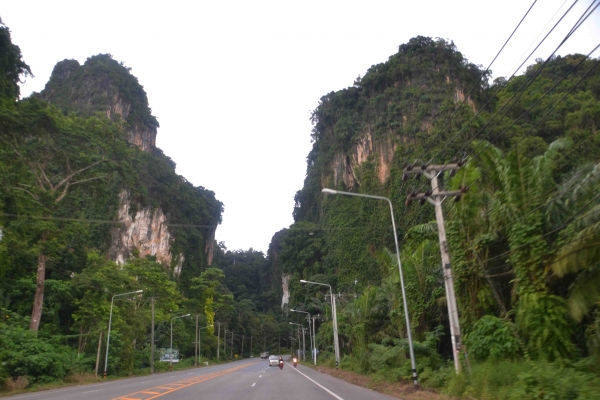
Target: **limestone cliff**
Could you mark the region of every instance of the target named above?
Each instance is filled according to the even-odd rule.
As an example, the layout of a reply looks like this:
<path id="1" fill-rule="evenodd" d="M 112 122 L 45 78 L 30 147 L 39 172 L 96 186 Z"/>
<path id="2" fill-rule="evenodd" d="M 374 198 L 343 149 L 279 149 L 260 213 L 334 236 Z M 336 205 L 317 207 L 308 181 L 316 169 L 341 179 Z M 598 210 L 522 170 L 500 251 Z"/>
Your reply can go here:
<path id="1" fill-rule="evenodd" d="M 295 219 L 316 222 L 320 219 L 322 197 L 320 193 L 323 187 L 335 187 L 357 192 L 366 184 L 371 192 L 375 191 L 388 195 L 390 180 L 403 164 L 415 162 L 415 158 L 426 143 L 438 134 L 441 122 L 453 112 L 457 103 L 465 100 L 465 106 L 456 114 L 441 139 L 453 134 L 458 126 L 477 111 L 477 106 L 486 95 L 487 82 L 485 74 L 476 66 L 467 61 L 451 42 L 423 37 L 417 37 L 398 47 L 400 51 L 390 57 L 388 61 L 372 66 L 363 77 L 359 77 L 351 87 L 324 95 L 311 117 L 314 126 L 312 132 L 313 148 L 308 156 L 307 176 L 303 188 L 296 195 Z M 427 150 L 437 150 L 455 155 L 462 140 L 458 140 L 449 149 L 437 149 L 436 144 Z M 464 89 L 471 87 L 476 88 L 467 96 Z M 465 138 L 471 132 L 464 131 Z M 430 152 L 423 157 L 432 156 Z"/>
<path id="2" fill-rule="evenodd" d="M 118 220 L 121 225 L 112 229 L 111 235 L 112 239 L 108 254 L 109 258 L 121 264 L 125 263 L 136 251 L 140 257 L 151 256 L 163 265 L 171 267 L 173 274 L 178 277 L 181 271 L 185 258 L 182 252 L 173 256 L 171 242 L 174 239 L 168 228 L 168 219 L 161 209 L 142 208 L 131 215 L 131 206 L 129 193 L 124 190 L 119 196 Z"/>
<path id="3" fill-rule="evenodd" d="M 55 105 L 67 112 L 74 112 L 79 115 L 85 117 L 99 113 L 105 114 L 111 120 L 123 120 L 127 122 L 126 130 L 129 142 L 144 151 L 149 151 L 155 147 L 158 123 L 155 117 L 151 115 L 146 94 L 137 80 L 123 64 L 116 61 L 109 55 L 99 55 L 88 58 L 82 66 L 75 60 L 64 60 L 56 64 L 50 79 L 45 88 L 38 96 L 43 100 Z"/>
<path id="4" fill-rule="evenodd" d="M 120 223 L 108 232 L 103 246 L 107 257 L 122 264 L 134 256 L 153 257 L 175 276 L 187 282 L 212 263 L 215 231 L 221 220 L 223 206 L 213 192 L 200 186 L 196 187 L 175 172 L 175 163 L 159 149 L 155 147 L 158 124 L 149 107 L 146 93 L 129 69 L 106 53 L 87 58 L 82 66 L 77 60 L 64 60 L 56 64 L 51 77 L 44 90 L 35 96 L 69 113 L 85 118 L 92 116 L 109 119 L 122 125 L 123 133 L 121 137 L 131 144 L 127 156 L 130 167 L 122 173 L 128 175 L 126 179 L 114 178 L 109 184 L 114 201 L 110 202 L 110 215 Z"/>

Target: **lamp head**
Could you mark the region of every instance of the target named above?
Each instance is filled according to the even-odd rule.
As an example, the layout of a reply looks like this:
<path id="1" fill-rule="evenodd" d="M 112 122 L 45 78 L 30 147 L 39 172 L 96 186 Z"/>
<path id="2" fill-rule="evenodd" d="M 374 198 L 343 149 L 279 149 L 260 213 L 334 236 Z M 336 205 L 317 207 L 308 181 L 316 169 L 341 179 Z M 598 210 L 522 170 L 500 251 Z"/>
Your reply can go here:
<path id="1" fill-rule="evenodd" d="M 307 281 L 302 279 L 301 278 L 300 283 L 304 284 L 308 282 Z"/>
<path id="2" fill-rule="evenodd" d="M 291 312 L 295 312 L 297 310 L 293 309 L 290 309 Z"/>
<path id="3" fill-rule="evenodd" d="M 141 293 L 144 291 L 142 290 L 139 290 L 135 291 L 135 293 Z"/>
<path id="4" fill-rule="evenodd" d="M 323 188 L 322 191 L 322 193 L 331 194 L 337 194 L 337 191 L 332 189 L 327 188 Z"/>

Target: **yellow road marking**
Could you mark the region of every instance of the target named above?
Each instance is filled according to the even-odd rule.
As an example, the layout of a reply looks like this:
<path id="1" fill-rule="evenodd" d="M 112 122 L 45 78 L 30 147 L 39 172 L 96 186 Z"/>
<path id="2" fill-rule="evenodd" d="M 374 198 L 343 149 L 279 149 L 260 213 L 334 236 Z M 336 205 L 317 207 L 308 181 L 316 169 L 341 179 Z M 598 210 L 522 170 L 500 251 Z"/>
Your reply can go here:
<path id="1" fill-rule="evenodd" d="M 206 375 L 201 375 L 196 378 L 187 379 L 169 384 L 145 389 L 123 396 L 112 399 L 113 400 L 151 400 L 190 386 L 215 378 L 238 370 L 257 363 L 249 364 Z M 161 393 L 152 391 L 157 389 L 167 389 L 167 391 Z M 154 394 L 150 397 L 145 397 L 144 394 Z M 176 386 L 174 385 L 180 386 L 173 388 L 167 386 Z M 137 397 L 141 395 L 143 397 Z M 131 396 L 137 396 L 135 397 L 129 397 Z"/>

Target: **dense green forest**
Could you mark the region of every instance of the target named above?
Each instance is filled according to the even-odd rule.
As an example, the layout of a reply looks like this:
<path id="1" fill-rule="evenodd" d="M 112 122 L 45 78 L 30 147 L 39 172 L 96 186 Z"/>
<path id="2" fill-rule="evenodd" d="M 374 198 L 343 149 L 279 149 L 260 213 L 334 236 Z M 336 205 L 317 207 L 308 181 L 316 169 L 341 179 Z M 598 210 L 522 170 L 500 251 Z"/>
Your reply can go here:
<path id="1" fill-rule="evenodd" d="M 333 322 L 328 289 L 299 283 L 301 279 L 331 285 L 337 306 L 341 367 L 379 380 L 412 382 L 409 346 L 390 213 L 386 201 L 322 194 L 323 187 L 389 198 L 393 204 L 420 385 L 464 398 L 565 399 L 600 398 L 600 134 L 600 74 L 597 61 L 578 54 L 535 61 L 523 75 L 492 80 L 490 73 L 471 63 L 448 40 L 414 37 L 384 63 L 374 65 L 349 88 L 323 96 L 313 114 L 312 149 L 308 156 L 304 187 L 295 195 L 294 224 L 274 234 L 267 255 L 252 249 L 231 251 L 213 238 L 225 207 L 211 190 L 194 186 L 175 173 L 175 163 L 153 145 L 158 120 L 152 115 L 145 91 L 125 66 L 106 54 L 90 57 L 84 65 L 72 60 L 60 61 L 43 92 L 21 100 L 18 82 L 32 73 L 4 25 L 0 25 L 0 311 L 0 376 L 4 389 L 74 379 L 103 365 L 109 312 L 113 295 L 143 290 L 142 294 L 114 299 L 108 376 L 149 373 L 152 298 L 155 305 L 156 348 L 168 348 L 172 320 L 174 344 L 184 358 L 179 367 L 193 365 L 196 317 L 201 328 L 201 357 L 216 360 L 219 342 L 219 359 L 255 356 L 261 351 L 290 352 L 290 322 L 304 321 L 292 308 L 317 316 L 316 339 L 320 364 L 334 366 Z M 430 190 L 428 179 L 404 179 L 404 169 L 430 163 L 445 164 L 454 160 L 462 163 L 456 174 L 440 174 L 440 185 L 447 190 L 469 189 L 458 201 L 446 200 L 443 205 L 462 335 L 461 374 L 455 374 L 437 229 L 433 206 L 406 202 L 408 194 Z M 166 216 L 172 258 L 166 261 L 133 247 L 122 264 L 112 257 L 115 242 L 123 228 L 123 193 L 127 193 L 130 220 L 146 210 Z"/>
<path id="2" fill-rule="evenodd" d="M 52 382 L 71 381 L 102 374 L 111 302 L 114 298 L 107 376 L 149 373 L 150 354 L 151 306 L 154 298 L 156 349 L 169 348 L 170 324 L 173 320 L 173 347 L 179 349 L 182 360 L 179 367 L 193 365 L 196 317 L 201 327 L 201 356 L 216 361 L 218 336 L 220 332 L 221 361 L 234 357 L 256 355 L 261 351 L 279 349 L 279 336 L 289 336 L 289 325 L 280 311 L 280 287 L 270 274 L 270 263 L 263 253 L 252 250 L 231 252 L 215 242 L 214 235 L 225 207 L 211 190 L 194 186 L 175 172 L 175 163 L 153 144 L 158 121 L 151 113 L 145 91 L 127 67 L 106 54 L 90 57 L 83 66 L 71 59 L 57 63 L 51 79 L 42 92 L 20 100 L 19 82 L 32 73 L 6 26 L 0 25 L 0 282 L 0 383 L 5 390 Z M 139 245 L 123 250 L 122 236 L 135 227 L 137 217 L 151 222 L 152 240 L 163 238 L 169 250 L 159 260 L 158 253 Z M 166 368 L 156 351 L 156 370 Z M 140 295 L 112 296 L 142 290 Z M 116 254 L 124 255 L 125 262 L 117 262 Z M 191 313 L 190 318 L 173 318 Z"/>
<path id="3" fill-rule="evenodd" d="M 411 369 L 390 213 L 386 202 L 347 196 L 324 195 L 323 187 L 391 198 L 401 243 L 401 258 L 415 347 L 417 368 L 422 385 L 441 388 L 449 394 L 479 398 L 597 398 L 600 391 L 600 267 L 598 263 L 600 218 L 600 134 L 600 73 L 597 61 L 578 54 L 535 61 L 523 75 L 491 82 L 488 73 L 467 61 L 451 42 L 416 36 L 386 62 L 373 66 L 349 88 L 324 95 L 313 114 L 313 148 L 308 156 L 305 186 L 296 194 L 295 222 L 280 238 L 282 271 L 290 276 L 290 307 L 326 313 L 325 291 L 311 285 L 303 286 L 299 279 L 328 283 L 339 293 L 338 314 L 342 367 L 382 379 L 411 381 Z M 461 361 L 464 374 L 454 375 L 446 299 L 434 209 L 430 204 L 406 203 L 408 194 L 432 190 L 428 179 L 403 178 L 405 167 L 449 163 L 464 160 L 465 164 L 454 176 L 445 172 L 438 177 L 444 190 L 469 189 L 458 203 L 448 199 L 443 205 L 463 341 Z M 332 358 L 331 325 L 324 325 L 317 336 Z"/>

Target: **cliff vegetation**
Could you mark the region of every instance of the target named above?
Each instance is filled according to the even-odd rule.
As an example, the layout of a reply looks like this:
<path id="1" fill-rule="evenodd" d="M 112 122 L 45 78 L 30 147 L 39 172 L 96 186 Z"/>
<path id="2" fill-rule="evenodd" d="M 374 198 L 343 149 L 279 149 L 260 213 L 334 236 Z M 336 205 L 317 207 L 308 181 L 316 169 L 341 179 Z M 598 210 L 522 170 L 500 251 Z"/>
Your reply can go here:
<path id="1" fill-rule="evenodd" d="M 300 279 L 330 284 L 337 293 L 342 367 L 385 379 L 410 381 L 411 372 L 405 321 L 389 206 L 384 201 L 321 193 L 323 187 L 391 198 L 401 247 L 401 258 L 420 380 L 424 386 L 443 387 L 449 394 L 479 398 L 536 398 L 541 393 L 550 393 L 557 398 L 596 398 L 600 384 L 599 374 L 600 278 L 597 261 L 599 232 L 600 74 L 597 61 L 578 54 L 536 61 L 523 75 L 490 81 L 489 73 L 468 62 L 450 41 L 416 36 L 385 62 L 373 66 L 349 88 L 324 95 L 313 113 L 312 149 L 307 158 L 307 173 L 303 188 L 296 195 L 295 222 L 281 238 L 280 265 L 290 286 L 289 306 L 328 316 L 327 292 L 314 285 L 300 285 Z M 470 189 L 458 203 L 447 199 L 443 204 L 463 341 L 460 357 L 464 374 L 455 376 L 437 229 L 432 205 L 405 202 L 408 194 L 432 189 L 428 180 L 403 179 L 404 167 L 432 163 L 442 165 L 454 161 L 466 162 L 454 177 L 445 172 L 438 177 L 445 190 Z M 319 348 L 326 348 L 332 361 L 331 321 L 327 318 L 318 335 Z M 565 384 L 564 376 L 581 382 L 579 386 Z"/>

